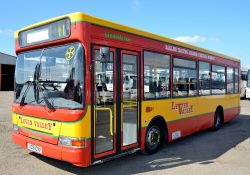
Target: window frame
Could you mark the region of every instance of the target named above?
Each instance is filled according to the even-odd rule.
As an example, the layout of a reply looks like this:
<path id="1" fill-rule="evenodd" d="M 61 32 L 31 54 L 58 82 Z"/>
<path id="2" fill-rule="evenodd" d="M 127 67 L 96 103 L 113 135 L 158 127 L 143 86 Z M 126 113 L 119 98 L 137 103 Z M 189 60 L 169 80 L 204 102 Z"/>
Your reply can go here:
<path id="1" fill-rule="evenodd" d="M 155 100 L 166 99 L 173 98 L 171 99 L 178 98 L 188 98 L 204 96 L 208 96 L 237 94 L 240 92 L 239 85 L 239 76 L 238 79 L 238 92 L 235 91 L 235 86 L 236 88 L 235 81 L 235 70 L 238 69 L 238 77 L 239 75 L 239 67 L 235 67 L 231 65 L 226 65 L 214 63 L 211 61 L 206 61 L 189 57 L 179 56 L 171 53 L 145 49 L 146 50 L 142 50 L 142 56 L 143 54 L 142 61 L 142 69 L 143 75 L 142 86 L 143 100 Z M 145 52 L 149 52 L 158 54 L 167 55 L 169 56 L 169 69 L 170 77 L 169 75 L 170 81 L 170 91 L 169 89 L 170 95 L 167 97 L 149 98 L 145 98 L 144 86 L 144 82 L 145 76 L 144 78 L 145 64 Z M 195 70 L 196 72 L 196 91 L 195 95 L 191 96 L 187 95 L 188 96 L 174 96 L 174 68 L 180 68 L 184 69 Z M 200 68 L 200 63 L 205 63 L 209 64 L 209 94 L 201 95 L 200 92 L 200 82 L 199 78 Z M 215 94 L 214 95 L 212 86 L 213 81 L 212 74 L 214 73 L 223 73 L 225 78 L 224 83 L 224 85 L 225 93 Z M 195 63 L 195 68 L 188 67 L 182 66 L 174 66 L 175 58 L 190 61 L 194 61 Z M 228 83 L 227 76 L 227 69 L 229 68 L 233 68 L 233 93 L 229 93 L 228 91 L 227 84 Z M 219 66 L 224 68 L 224 72 L 213 71 L 213 65 L 215 66 Z"/>
<path id="2" fill-rule="evenodd" d="M 191 98 L 200 96 L 198 94 L 199 89 L 198 86 L 198 79 L 197 75 L 198 71 L 197 72 L 198 68 L 198 60 L 196 59 L 190 58 L 179 56 L 172 54 L 172 63 L 171 68 L 172 66 L 172 70 L 171 74 L 172 72 L 171 85 L 171 90 L 172 98 Z M 174 68 L 181 68 L 185 69 L 194 70 L 196 71 L 196 91 L 195 95 L 191 96 L 187 95 L 188 96 L 174 96 Z M 189 61 L 194 61 L 195 63 L 195 68 L 193 68 L 182 66 L 175 66 L 174 63 L 175 58 L 184 60 Z"/>
<path id="3" fill-rule="evenodd" d="M 234 77 L 234 83 L 233 83 L 234 85 L 233 92 L 234 90 L 233 94 L 239 94 L 240 92 L 240 85 L 239 87 L 240 83 L 240 71 L 239 67 L 233 67 L 234 75 L 233 73 Z M 237 76 L 238 78 L 237 87 L 238 90 L 237 93 L 235 88 L 237 86 L 235 85 L 236 81 L 235 79 L 236 77 L 235 73 L 237 68 L 238 72 L 237 70 L 238 74 L 238 76 Z"/>
<path id="4" fill-rule="evenodd" d="M 172 98 L 172 54 L 168 53 L 164 53 L 159 51 L 151 50 L 144 49 L 143 51 L 142 49 L 142 76 L 143 74 L 142 83 L 142 89 L 141 87 L 142 91 L 143 95 L 142 94 L 142 99 L 146 101 L 149 100 L 149 101 L 152 100 L 157 100 L 168 99 Z M 145 69 L 145 52 L 149 52 L 157 54 L 165 55 L 169 56 L 169 79 L 170 77 L 169 85 L 170 89 L 169 92 L 169 96 L 165 97 L 151 98 L 145 98 L 145 93 L 144 89 L 145 83 L 144 79 L 145 79 L 144 73 Z"/>
<path id="5" fill-rule="evenodd" d="M 198 96 L 211 96 L 212 94 L 212 87 L 211 89 L 212 83 L 212 78 L 211 74 L 212 76 L 212 70 L 211 72 L 212 68 L 212 63 L 210 62 L 203 61 L 199 60 L 198 63 Z M 209 94 L 201 95 L 200 92 L 200 81 L 199 77 L 200 73 L 200 63 L 205 63 L 209 64 Z"/>
<path id="6" fill-rule="evenodd" d="M 235 70 L 233 66 L 227 66 L 226 69 L 226 94 L 234 94 L 234 87 L 235 81 L 234 83 Z M 233 89 L 231 93 L 229 92 L 228 87 L 228 69 L 232 69 L 233 73 L 232 72 L 233 78 L 232 76 Z"/>
<path id="7" fill-rule="evenodd" d="M 227 76 L 226 78 L 227 72 L 227 68 L 226 70 L 227 66 L 219 64 L 215 64 L 211 63 L 211 85 L 210 90 L 211 88 L 211 94 L 212 96 L 217 95 L 226 95 L 227 93 Z M 225 88 L 224 86 L 225 90 L 225 93 L 215 94 L 213 92 L 213 79 L 212 74 L 215 73 L 220 73 L 222 72 L 214 71 L 213 70 L 213 65 L 216 66 L 224 67 L 224 71 L 225 81 Z"/>

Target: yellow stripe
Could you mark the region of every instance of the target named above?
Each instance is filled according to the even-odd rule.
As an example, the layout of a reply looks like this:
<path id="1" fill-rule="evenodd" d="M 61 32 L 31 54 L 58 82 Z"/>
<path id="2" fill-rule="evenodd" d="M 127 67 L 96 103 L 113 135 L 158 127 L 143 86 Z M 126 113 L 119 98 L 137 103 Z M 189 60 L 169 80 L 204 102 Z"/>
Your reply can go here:
<path id="1" fill-rule="evenodd" d="M 51 134 L 55 136 L 58 136 L 60 132 L 61 126 L 61 122 L 52 121 L 44 119 L 37 118 L 33 118 L 26 116 L 18 114 L 17 114 L 16 118 L 18 123 L 18 127 L 19 126 L 23 128 L 27 128 L 30 129 L 47 134 Z"/>
<path id="2" fill-rule="evenodd" d="M 211 113 L 215 112 L 216 108 L 220 105 L 222 106 L 224 110 L 229 109 L 235 108 L 240 106 L 240 100 L 239 94 L 234 94 L 230 95 L 221 95 L 207 96 L 184 98 L 165 99 L 161 100 L 143 101 L 141 105 L 142 105 L 141 110 L 141 121 L 142 127 L 144 127 L 148 126 L 149 122 L 156 116 L 163 116 L 166 122 L 170 122 L 182 119 L 186 119 L 191 117 L 192 116 L 199 116 L 203 114 Z M 152 110 L 153 111 L 147 112 L 146 108 L 151 108 Z"/>
<path id="3" fill-rule="evenodd" d="M 15 39 L 19 38 L 18 37 L 18 33 L 21 31 L 44 25 L 51 22 L 67 17 L 69 17 L 72 23 L 73 22 L 82 21 L 111 28 L 122 31 L 138 35 L 156 40 L 157 40 L 180 46 L 194 50 L 202 52 L 208 54 L 220 57 L 239 62 L 240 60 L 236 58 L 222 54 L 215 52 L 202 48 L 185 43 L 174 40 L 169 38 L 154 34 L 144 31 L 131 27 L 130 27 L 116 23 L 106 20 L 92 16 L 79 12 L 75 12 L 77 13 L 74 13 L 50 19 L 27 27 L 15 32 Z"/>

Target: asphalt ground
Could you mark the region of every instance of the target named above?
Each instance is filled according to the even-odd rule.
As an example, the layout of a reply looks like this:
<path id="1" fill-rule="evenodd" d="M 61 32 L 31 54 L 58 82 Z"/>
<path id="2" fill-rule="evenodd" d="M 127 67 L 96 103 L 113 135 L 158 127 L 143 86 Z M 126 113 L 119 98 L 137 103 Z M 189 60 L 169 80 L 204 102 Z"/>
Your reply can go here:
<path id="1" fill-rule="evenodd" d="M 208 130 L 203 131 L 165 145 L 157 154 L 151 155 L 145 155 L 138 153 L 107 162 L 102 164 L 93 166 L 86 168 L 78 168 L 68 163 L 48 158 L 28 151 L 12 143 L 11 136 L 12 129 L 11 116 L 11 104 L 13 100 L 13 92 L 0 92 L 0 175 L 11 174 L 25 175 L 40 174 L 48 174 L 52 175 L 65 174 L 92 174 L 96 175 L 103 174 L 117 174 L 121 175 L 134 174 L 178 174 L 187 175 L 200 174 L 204 175 L 208 174 L 231 175 L 250 175 L 250 101 L 246 100 L 241 100 L 241 114 L 234 120 L 224 125 L 219 131 L 215 132 Z"/>

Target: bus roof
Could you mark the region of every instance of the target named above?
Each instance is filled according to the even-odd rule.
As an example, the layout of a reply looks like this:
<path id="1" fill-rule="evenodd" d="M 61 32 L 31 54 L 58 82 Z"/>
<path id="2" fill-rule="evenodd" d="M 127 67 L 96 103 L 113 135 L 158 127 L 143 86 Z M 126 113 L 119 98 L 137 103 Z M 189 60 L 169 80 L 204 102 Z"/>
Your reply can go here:
<path id="1" fill-rule="evenodd" d="M 80 12 L 75 12 L 77 13 L 73 13 L 61 16 L 54 18 L 41 22 L 35 24 L 22 29 L 15 32 L 15 39 L 17 39 L 20 31 L 26 30 L 40 26 L 66 17 L 70 18 L 71 23 L 78 22 L 86 22 L 97 25 L 125 32 L 152 39 L 160 41 L 179 46 L 198 51 L 212 55 L 231 60 L 239 62 L 240 60 L 236 58 L 219 53 L 212 51 L 199 47 L 189 44 L 185 43 L 172 39 L 158 35 L 148 32 L 131 27 L 130 27 L 113 22 L 99 18 Z"/>

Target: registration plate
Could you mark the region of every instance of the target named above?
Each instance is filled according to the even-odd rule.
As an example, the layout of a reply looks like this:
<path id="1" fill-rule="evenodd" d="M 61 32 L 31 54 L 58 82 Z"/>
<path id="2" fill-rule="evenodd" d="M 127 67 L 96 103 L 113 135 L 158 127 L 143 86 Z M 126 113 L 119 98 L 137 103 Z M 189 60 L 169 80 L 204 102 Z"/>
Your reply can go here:
<path id="1" fill-rule="evenodd" d="M 32 151 L 37 153 L 42 154 L 42 147 L 29 143 L 28 142 L 27 147 L 28 149 Z"/>

